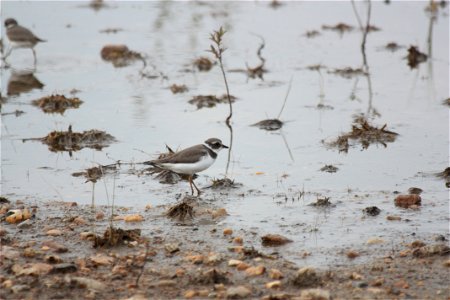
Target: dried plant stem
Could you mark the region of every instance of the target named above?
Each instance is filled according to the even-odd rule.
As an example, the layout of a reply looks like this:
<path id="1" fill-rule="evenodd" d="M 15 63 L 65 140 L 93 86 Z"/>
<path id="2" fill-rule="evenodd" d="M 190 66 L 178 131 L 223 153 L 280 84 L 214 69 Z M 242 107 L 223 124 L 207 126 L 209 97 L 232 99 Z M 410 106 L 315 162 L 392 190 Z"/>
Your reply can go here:
<path id="1" fill-rule="evenodd" d="M 293 77 L 291 77 L 288 88 L 283 104 L 279 113 L 277 117 L 277 119 L 279 119 L 283 111 L 287 101 L 291 88 Z"/>

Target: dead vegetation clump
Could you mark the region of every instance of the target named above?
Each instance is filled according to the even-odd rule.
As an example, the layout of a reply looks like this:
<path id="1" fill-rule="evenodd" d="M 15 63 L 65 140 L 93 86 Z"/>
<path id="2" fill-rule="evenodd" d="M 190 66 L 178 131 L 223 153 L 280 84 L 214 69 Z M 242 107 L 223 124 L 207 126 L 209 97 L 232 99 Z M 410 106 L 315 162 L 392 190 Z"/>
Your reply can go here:
<path id="1" fill-rule="evenodd" d="M 134 51 L 129 50 L 129 49 L 126 45 L 120 44 L 122 45 L 107 45 L 102 48 L 101 52 L 101 56 L 103 60 L 111 62 L 115 67 L 122 67 L 127 66 L 137 60 L 141 60 L 145 63 L 143 56 L 139 53 Z"/>
<path id="2" fill-rule="evenodd" d="M 326 165 L 319 170 L 323 172 L 334 173 L 338 171 L 338 168 L 332 165 Z"/>
<path id="3" fill-rule="evenodd" d="M 353 26 L 343 23 L 339 23 L 333 26 L 327 25 L 322 25 L 322 29 L 325 30 L 329 30 L 338 32 L 341 34 L 343 34 L 345 32 L 349 32 L 353 30 L 354 28 Z"/>
<path id="4" fill-rule="evenodd" d="M 94 248 L 101 247 L 113 247 L 122 244 L 126 242 L 136 241 L 140 239 L 141 233 L 141 229 L 136 229 L 124 230 L 120 228 L 116 228 L 112 226 L 109 226 L 104 233 L 103 236 L 95 235 L 93 239 L 94 245 L 93 243 Z"/>
<path id="5" fill-rule="evenodd" d="M 228 103 L 228 96 L 225 94 L 219 97 L 218 97 L 214 95 L 199 95 L 195 96 L 190 100 L 187 102 L 189 103 L 197 106 L 197 110 L 205 107 L 209 108 L 214 107 L 218 104 L 223 103 Z M 236 97 L 230 95 L 230 98 L 231 102 L 235 102 Z"/>
<path id="6" fill-rule="evenodd" d="M 64 151 L 78 151 L 84 148 L 90 148 L 100 150 L 105 147 L 107 147 L 110 143 L 115 141 L 115 138 L 111 135 L 103 131 L 92 129 L 94 130 L 90 130 L 81 132 L 73 132 L 71 126 L 69 126 L 68 131 L 54 131 L 50 132 L 47 136 L 39 139 L 45 144 L 49 145 L 49 150 L 53 152 Z"/>
<path id="7" fill-rule="evenodd" d="M 356 117 L 352 126 L 352 131 L 348 133 L 343 134 L 333 141 L 326 143 L 329 147 L 338 148 L 339 152 L 343 152 L 347 153 L 350 146 L 350 141 L 354 141 L 357 143 L 361 144 L 363 149 L 367 149 L 372 144 L 381 144 L 385 147 L 387 147 L 387 143 L 391 143 L 395 141 L 398 135 L 397 133 L 390 131 L 386 129 L 387 125 L 386 124 L 379 128 L 369 124 L 367 119 L 362 116 Z"/>
<path id="8" fill-rule="evenodd" d="M 189 203 L 193 201 L 191 197 L 185 197 L 181 202 L 169 208 L 169 209 L 166 214 L 166 216 L 172 219 L 177 219 L 181 221 L 182 221 L 187 217 L 185 216 L 189 216 L 190 219 L 194 218 L 195 213 L 193 207 L 193 206 Z"/>
<path id="9" fill-rule="evenodd" d="M 204 284 L 225 284 L 229 283 L 229 281 L 228 276 L 227 278 L 228 273 L 215 268 L 214 268 L 207 270 L 197 275 L 193 280 L 195 283 Z"/>
<path id="10" fill-rule="evenodd" d="M 345 78 L 349 79 L 354 77 L 355 76 L 367 75 L 367 73 L 361 68 L 355 68 L 347 67 L 345 68 L 339 69 L 335 69 L 332 71 L 327 72 L 329 73 L 339 75 Z"/>
<path id="11" fill-rule="evenodd" d="M 200 71 L 204 72 L 208 71 L 212 68 L 214 64 L 213 63 L 209 58 L 205 57 L 200 57 L 196 59 L 195 59 L 193 63 L 196 68 Z"/>
<path id="12" fill-rule="evenodd" d="M 76 97 L 72 98 L 67 98 L 63 95 L 55 94 L 57 95 L 52 95 L 40 98 L 32 101 L 32 104 L 39 107 L 46 113 L 58 113 L 63 114 L 66 109 L 73 108 L 77 108 L 83 103 L 80 99 Z"/>
<path id="13" fill-rule="evenodd" d="M 316 202 L 309 204 L 310 206 L 319 207 L 331 207 L 335 205 L 330 202 L 330 197 L 318 197 L 316 200 Z"/>
<path id="14" fill-rule="evenodd" d="M 189 90 L 187 86 L 183 84 L 182 85 L 172 84 L 170 87 L 171 92 L 174 94 L 187 92 Z"/>
<path id="15" fill-rule="evenodd" d="M 320 35 L 320 32 L 316 30 L 309 30 L 311 31 L 307 31 L 304 35 L 305 36 L 308 38 L 312 38 L 316 37 Z"/>
<path id="16" fill-rule="evenodd" d="M 393 52 L 398 50 L 404 47 L 399 45 L 395 42 L 390 42 L 384 46 L 385 49 Z"/>
<path id="17" fill-rule="evenodd" d="M 408 50 L 407 61 L 408 59 L 408 65 L 411 69 L 416 68 L 419 63 L 425 62 L 428 58 L 429 57 L 425 54 L 419 51 L 417 47 L 413 46 L 409 46 L 411 47 Z"/>

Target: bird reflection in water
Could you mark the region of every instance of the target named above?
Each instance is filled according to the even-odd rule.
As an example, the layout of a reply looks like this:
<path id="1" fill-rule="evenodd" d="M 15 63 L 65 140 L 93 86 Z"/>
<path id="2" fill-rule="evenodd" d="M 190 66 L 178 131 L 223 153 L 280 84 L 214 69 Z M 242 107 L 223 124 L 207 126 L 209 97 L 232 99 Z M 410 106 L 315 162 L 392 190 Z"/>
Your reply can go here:
<path id="1" fill-rule="evenodd" d="M 8 81 L 7 90 L 7 96 L 17 96 L 23 93 L 27 93 L 34 89 L 42 89 L 45 85 L 37 79 L 34 75 L 35 69 L 25 69 L 23 70 L 12 70 L 10 77 Z"/>

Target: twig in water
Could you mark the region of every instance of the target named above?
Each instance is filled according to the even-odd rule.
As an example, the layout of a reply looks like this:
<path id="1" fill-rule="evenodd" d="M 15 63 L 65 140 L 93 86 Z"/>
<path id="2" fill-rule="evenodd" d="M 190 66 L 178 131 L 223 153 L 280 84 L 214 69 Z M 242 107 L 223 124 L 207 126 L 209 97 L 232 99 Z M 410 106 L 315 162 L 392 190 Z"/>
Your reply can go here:
<path id="1" fill-rule="evenodd" d="M 149 242 L 147 241 L 145 242 L 146 250 L 144 258 L 144 262 L 142 263 L 140 271 L 136 279 L 135 286 L 138 287 L 139 285 L 139 281 L 141 277 L 143 274 L 147 260 L 148 255 L 149 251 Z"/>
<path id="2" fill-rule="evenodd" d="M 293 78 L 291 75 L 291 77 L 288 88 L 283 104 L 279 113 L 277 117 L 277 119 L 279 119 L 283 111 L 289 95 L 291 88 Z"/>

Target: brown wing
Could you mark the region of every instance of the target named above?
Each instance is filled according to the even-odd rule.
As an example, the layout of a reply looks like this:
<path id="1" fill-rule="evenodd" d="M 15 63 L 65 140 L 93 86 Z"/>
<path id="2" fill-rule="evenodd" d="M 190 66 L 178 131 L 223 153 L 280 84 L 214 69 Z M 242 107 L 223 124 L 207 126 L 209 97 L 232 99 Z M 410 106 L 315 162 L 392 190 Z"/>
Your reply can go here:
<path id="1" fill-rule="evenodd" d="M 195 146 L 190 147 L 178 152 L 174 153 L 174 154 L 162 159 L 156 160 L 151 161 L 152 164 L 156 164 L 156 165 L 160 164 L 169 163 L 193 163 L 198 161 L 199 157 L 209 153 L 208 152 L 207 148 L 203 145 L 200 144 Z"/>
<path id="2" fill-rule="evenodd" d="M 26 42 L 32 40 L 33 42 L 44 41 L 37 37 L 29 30 L 28 29 L 21 26 L 15 26 L 7 30 L 7 34 L 8 38 L 12 41 L 19 42 Z"/>

